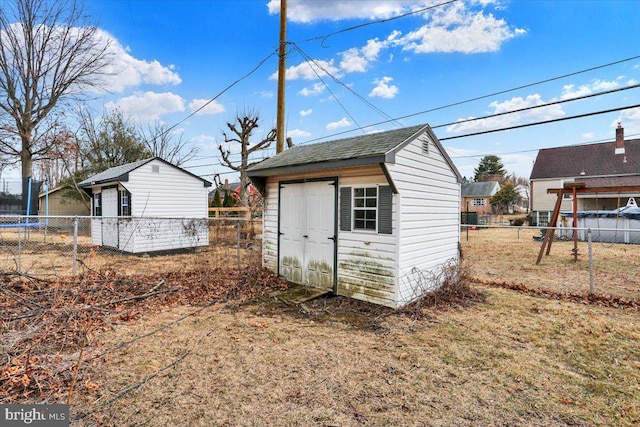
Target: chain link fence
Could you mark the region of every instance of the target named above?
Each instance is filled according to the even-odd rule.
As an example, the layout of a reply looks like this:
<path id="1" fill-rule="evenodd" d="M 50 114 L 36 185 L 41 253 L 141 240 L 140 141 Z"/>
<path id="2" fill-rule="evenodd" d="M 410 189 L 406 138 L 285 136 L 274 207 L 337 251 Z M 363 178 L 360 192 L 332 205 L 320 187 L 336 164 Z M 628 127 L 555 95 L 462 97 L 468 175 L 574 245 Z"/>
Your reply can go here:
<path id="1" fill-rule="evenodd" d="M 474 277 L 486 282 L 520 284 L 533 288 L 561 294 L 581 294 L 594 293 L 635 300 L 640 300 L 640 277 L 637 273 L 640 268 L 640 229 L 626 228 L 581 228 L 555 227 L 553 240 L 545 242 L 544 237 L 552 227 L 510 226 L 479 226 L 463 225 L 461 231 L 461 249 L 464 261 L 468 264 Z M 577 240 L 572 240 L 575 232 Z"/>
<path id="2" fill-rule="evenodd" d="M 83 217 L 51 216 L 47 217 L 5 216 L 0 218 L 0 272 L 40 278 L 53 278 L 81 274 L 86 270 L 100 271 L 113 270 L 121 274 L 150 274 L 163 272 L 193 270 L 205 268 L 238 268 L 261 264 L 261 218 L 173 218 Z"/>

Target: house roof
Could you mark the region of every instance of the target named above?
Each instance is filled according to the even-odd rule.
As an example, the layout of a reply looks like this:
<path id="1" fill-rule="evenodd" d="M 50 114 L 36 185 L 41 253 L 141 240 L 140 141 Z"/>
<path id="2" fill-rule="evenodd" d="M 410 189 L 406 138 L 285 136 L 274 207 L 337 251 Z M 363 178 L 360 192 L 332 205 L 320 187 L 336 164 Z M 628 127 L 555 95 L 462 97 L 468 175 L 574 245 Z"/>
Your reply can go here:
<path id="1" fill-rule="evenodd" d="M 496 181 L 487 181 L 485 182 L 475 182 L 463 183 L 461 187 L 461 197 L 488 197 L 492 196 L 497 193 L 501 185 Z"/>
<path id="2" fill-rule="evenodd" d="M 636 175 L 640 173 L 638 166 L 640 162 L 640 139 L 624 140 L 625 154 L 615 154 L 615 141 L 610 142 L 584 145 L 577 145 L 544 149 L 539 151 L 529 179 L 562 178 L 575 178 L 629 175 Z"/>
<path id="3" fill-rule="evenodd" d="M 395 163 L 395 153 L 420 135 L 426 132 L 438 146 L 460 182 L 461 178 L 455 166 L 442 147 L 429 125 L 423 124 L 399 129 L 363 135 L 308 145 L 295 146 L 284 151 L 255 165 L 248 169 L 248 175 L 253 178 L 298 172 L 326 169 L 376 164 Z"/>
<path id="4" fill-rule="evenodd" d="M 94 175 L 79 183 L 78 186 L 82 188 L 88 188 L 97 185 L 115 182 L 125 182 L 129 180 L 129 173 L 134 170 L 139 168 L 152 161 L 157 160 L 180 170 L 202 181 L 203 181 L 205 187 L 211 186 L 210 182 L 199 177 L 158 157 L 154 157 L 145 159 L 130 163 L 113 167 Z"/>

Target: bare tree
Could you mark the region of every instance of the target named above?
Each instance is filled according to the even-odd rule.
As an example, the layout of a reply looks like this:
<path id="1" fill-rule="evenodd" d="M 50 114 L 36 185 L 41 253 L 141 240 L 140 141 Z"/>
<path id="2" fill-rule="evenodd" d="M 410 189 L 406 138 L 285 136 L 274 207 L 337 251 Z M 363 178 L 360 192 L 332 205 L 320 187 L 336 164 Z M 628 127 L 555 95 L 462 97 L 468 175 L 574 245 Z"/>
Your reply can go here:
<path id="1" fill-rule="evenodd" d="M 55 125 L 54 113 L 57 106 L 65 100 L 78 96 L 85 90 L 99 86 L 105 67 L 109 62 L 109 43 L 97 36 L 97 27 L 88 24 L 82 4 L 77 0 L 4 0 L 0 9 L 0 128 L 4 131 L 0 138 L 0 152 L 20 159 L 23 183 L 32 175 L 33 161 L 50 150 L 52 138 L 47 139 L 46 135 Z"/>
<path id="2" fill-rule="evenodd" d="M 140 129 L 140 135 L 146 147 L 153 155 L 171 163 L 177 166 L 180 166 L 193 159 L 198 153 L 198 147 L 194 146 L 188 146 L 188 142 L 184 139 L 181 133 L 171 132 L 166 124 L 159 122 L 154 122 Z"/>
<path id="3" fill-rule="evenodd" d="M 259 119 L 256 114 L 246 113 L 244 117 L 236 116 L 236 123 L 228 122 L 227 126 L 233 134 L 231 136 L 224 131 L 223 134 L 227 148 L 223 148 L 221 144 L 218 146 L 224 164 L 231 169 L 240 173 L 240 181 L 241 185 L 240 200 L 242 206 L 248 206 L 249 200 L 247 193 L 250 182 L 246 172 L 248 168 L 259 162 L 250 162 L 250 156 L 257 151 L 268 148 L 271 143 L 276 140 L 276 129 L 271 129 L 265 138 L 251 146 L 250 139 L 254 130 L 259 127 L 258 123 Z M 231 154 L 230 145 L 233 142 L 241 145 L 241 160 L 239 164 L 234 164 L 230 159 Z"/>

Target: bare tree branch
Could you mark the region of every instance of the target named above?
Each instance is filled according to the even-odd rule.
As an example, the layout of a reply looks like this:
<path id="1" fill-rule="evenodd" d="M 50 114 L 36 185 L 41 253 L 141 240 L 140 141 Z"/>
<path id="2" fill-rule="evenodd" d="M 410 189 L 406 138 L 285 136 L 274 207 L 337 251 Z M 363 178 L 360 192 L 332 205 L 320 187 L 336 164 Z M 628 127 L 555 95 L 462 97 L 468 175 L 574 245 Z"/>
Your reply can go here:
<path id="1" fill-rule="evenodd" d="M 101 84 L 97 77 L 104 74 L 109 60 L 109 43 L 97 35 L 97 27 L 88 24 L 83 7 L 79 0 L 4 0 L 0 9 L 0 127 L 5 135 L 0 135 L 0 153 L 20 158 L 23 180 L 32 175 L 34 156 L 45 154 L 52 148 L 47 133 L 52 129 L 53 121 L 43 127 L 46 118 L 66 99 L 72 99 L 88 88 L 95 88 Z"/>

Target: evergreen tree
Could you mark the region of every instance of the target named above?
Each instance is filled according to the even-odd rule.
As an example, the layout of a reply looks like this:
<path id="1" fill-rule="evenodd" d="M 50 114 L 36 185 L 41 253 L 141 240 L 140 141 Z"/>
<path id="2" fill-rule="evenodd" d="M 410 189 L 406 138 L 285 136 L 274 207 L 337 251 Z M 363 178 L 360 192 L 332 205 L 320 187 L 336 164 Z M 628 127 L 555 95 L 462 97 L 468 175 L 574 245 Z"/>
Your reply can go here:
<path id="1" fill-rule="evenodd" d="M 478 166 L 474 170 L 474 181 L 481 182 L 495 180 L 502 182 L 504 181 L 506 175 L 506 171 L 500 157 L 493 155 L 487 155 L 482 158 Z"/>

